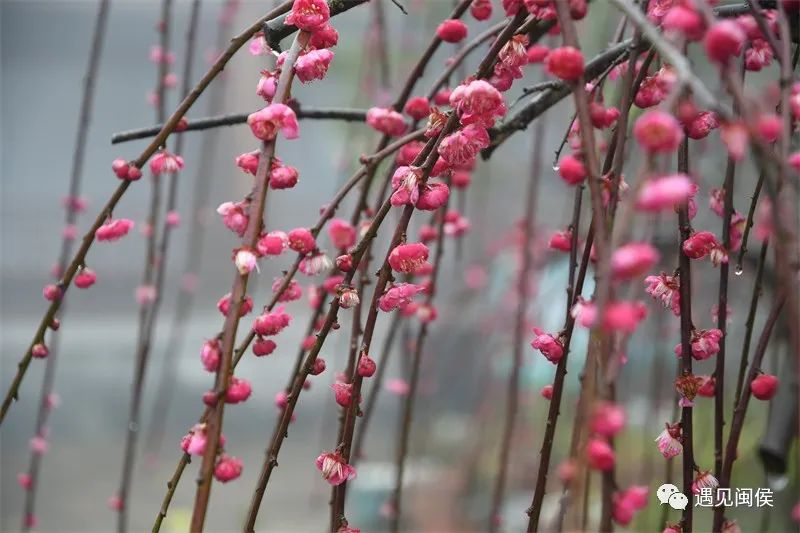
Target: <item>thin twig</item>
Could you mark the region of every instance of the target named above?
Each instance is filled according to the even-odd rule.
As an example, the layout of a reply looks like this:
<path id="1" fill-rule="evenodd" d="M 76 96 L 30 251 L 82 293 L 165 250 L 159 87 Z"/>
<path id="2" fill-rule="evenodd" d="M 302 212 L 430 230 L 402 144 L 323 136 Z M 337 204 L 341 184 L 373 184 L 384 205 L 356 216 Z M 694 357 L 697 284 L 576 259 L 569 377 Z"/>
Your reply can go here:
<path id="1" fill-rule="evenodd" d="M 293 101 L 290 105 L 294 109 L 298 119 L 336 120 L 350 122 L 364 122 L 366 118 L 366 111 L 359 109 L 305 107 Z M 220 127 L 246 124 L 249 113 L 234 113 L 189 120 L 185 128 L 180 132 L 199 131 Z M 152 137 L 161 131 L 163 125 L 159 124 L 152 127 L 126 131 L 113 134 L 110 143 L 115 144 Z"/>
<path id="2" fill-rule="evenodd" d="M 39 325 L 27 350 L 18 364 L 18 369 L 0 407 L 0 426 L 2 424 L 10 406 L 18 397 L 20 387 L 31 361 L 33 346 L 44 341 L 44 334 L 55 316 L 78 269 L 82 266 L 95 238 L 95 232 L 111 214 L 132 183 L 125 179 L 116 189 L 105 204 L 87 232 L 83 237 L 81 245 L 57 284 L 62 292 L 61 297 L 51 302 L 41 320 Z M 130 164 L 140 169 L 174 131 L 180 120 L 239 49 L 260 29 L 263 22 L 287 12 L 293 6 L 290 0 L 279 5 L 231 40 L 228 47 L 173 113 L 164 125 L 161 131 L 135 160 Z"/>

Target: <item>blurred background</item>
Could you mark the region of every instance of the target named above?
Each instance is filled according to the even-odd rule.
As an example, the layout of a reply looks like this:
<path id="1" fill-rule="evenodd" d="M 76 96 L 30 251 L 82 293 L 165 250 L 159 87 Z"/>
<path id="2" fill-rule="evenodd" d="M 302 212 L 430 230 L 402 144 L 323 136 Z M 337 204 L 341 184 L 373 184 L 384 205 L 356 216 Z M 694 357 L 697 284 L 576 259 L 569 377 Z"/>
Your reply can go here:
<path id="1" fill-rule="evenodd" d="M 523 214 L 524 192 L 532 171 L 540 175 L 530 325 L 557 332 L 563 326 L 567 256 L 547 249 L 549 234 L 569 224 L 573 196 L 554 172 L 552 155 L 563 136 L 573 105 L 566 100 L 548 112 L 542 164 L 531 170 L 532 128 L 515 135 L 476 169 L 469 192 L 456 198 L 471 222 L 471 230 L 456 247 L 448 241 L 437 306 L 440 312 L 426 348 L 411 447 L 404 523 L 408 531 L 477 531 L 485 528 L 497 462 L 511 352 L 519 255 L 517 224 Z M 97 4 L 89 0 L 3 0 L 0 4 L 2 72 L 2 146 L 0 190 L 0 329 L 2 384 L 5 391 L 47 305 L 40 296 L 58 252 L 82 85 Z M 37 508 L 41 531 L 110 532 L 116 520 L 106 503 L 119 484 L 135 350 L 137 305 L 133 295 L 142 274 L 145 240 L 138 229 L 114 245 L 99 243 L 88 255 L 99 281 L 90 291 L 70 291 L 62 329 L 56 387 L 62 403 L 50 418 L 50 450 L 43 461 Z M 197 294 L 172 390 L 174 395 L 160 448 L 141 436 L 130 509 L 132 531 L 149 531 L 180 453 L 178 442 L 202 412 L 200 397 L 212 384 L 199 362 L 199 349 L 222 325 L 215 303 L 231 286 L 230 251 L 238 242 L 212 211 L 220 202 L 241 200 L 253 181 L 232 164 L 237 155 L 257 147 L 246 125 L 219 130 L 214 136 L 212 165 L 198 169 L 202 132 L 187 133 L 178 209 L 184 220 L 169 251 L 166 286 L 146 383 L 143 430 L 148 429 L 184 261 L 193 184 L 203 175 L 211 182 L 211 199 Z M 78 221 L 81 235 L 118 182 L 108 168 L 115 157 L 134 158 L 148 141 L 111 146 L 112 133 L 155 123 L 147 95 L 155 85 L 156 69 L 147 56 L 156 42 L 160 3 L 154 0 L 112 0 L 107 38 L 99 71 L 83 179 L 89 209 Z M 652 491 L 680 470 L 662 459 L 653 441 L 667 421 L 676 421 L 672 380 L 677 365 L 672 349 L 679 339 L 677 318 L 650 301 L 641 287 L 633 287 L 632 297 L 647 298 L 651 316 L 630 342 L 617 393 L 630 414 L 628 427 L 617 443 L 619 486 L 649 485 Z M 391 92 L 377 90 L 377 60 L 370 44 L 370 3 L 333 19 L 341 37 L 326 80 L 293 89 L 301 104 L 365 108 L 389 102 L 451 6 L 451 0 L 402 0 L 410 15 L 383 0 L 387 21 Z M 344 317 L 342 330 L 330 337 L 323 350 L 329 368 L 303 396 L 259 515 L 259 529 L 270 531 L 318 531 L 327 525 L 329 488 L 313 465 L 318 453 L 334 448 L 338 413 L 328 386 L 345 365 L 350 321 Z M 272 398 L 286 383 L 310 313 L 305 299 L 289 305 L 293 325 L 278 338 L 279 349 L 269 358 L 245 357 L 236 374 L 251 380 L 254 392 L 246 403 L 226 410 L 225 425 L 229 453 L 243 459 L 245 468 L 239 481 L 214 486 L 207 523 L 208 531 L 239 531 L 277 413 Z M 371 152 L 377 135 L 364 125 L 303 120 L 299 141 L 280 143 L 279 157 L 301 171 L 297 187 L 269 195 L 266 227 L 287 230 L 316 223 L 318 212 L 356 166 L 358 154 Z M 513 444 L 503 517 L 506 531 L 522 531 L 531 498 L 548 404 L 538 391 L 553 379 L 554 367 L 526 344 L 520 414 Z M 356 480 L 349 487 L 348 520 L 365 531 L 380 531 L 388 525 L 380 511 L 392 488 L 400 396 L 386 389 L 381 395 Z M 767 423 L 767 405 L 752 402 L 734 473 L 734 486 L 776 488 L 774 509 L 736 508 L 729 513 L 745 531 L 788 531 L 790 510 L 797 498 L 797 465 L 791 460 L 785 473 L 767 477 L 756 453 Z M 44 364 L 35 359 L 0 435 L 0 529 L 17 530 L 22 519 L 24 493 L 15 479 L 27 466 Z M 249 112 L 264 106 L 254 87 L 267 61 L 242 49 L 211 88 L 222 91 L 223 112 Z M 724 153 L 717 133 L 692 145 L 694 174 L 700 185 L 696 228 L 720 232 L 720 220 L 708 211 L 708 191 L 723 181 Z M 758 245 L 753 241 L 743 274 L 730 280 L 729 372 L 732 380 L 737 370 Z M 552 467 L 566 457 L 587 337 L 580 329 L 575 335 Z M 578 29 L 588 57 L 603 49 L 612 38 L 619 17 L 603 2 L 595 2 Z M 696 327 L 714 328 L 710 311 L 716 300 L 718 271 L 705 261 L 693 268 Z M 677 225 L 674 219 L 641 219 L 633 231 L 638 238 L 653 235 L 662 248 L 662 269 L 670 273 L 676 266 Z M 199 79 L 213 53 L 222 1 L 202 0 L 195 79 Z M 189 527 L 197 460 L 186 470 L 162 530 L 183 532 Z M 695 445 L 698 467 L 713 468 L 713 400 L 697 400 Z M 132 186 L 114 214 L 144 223 L 150 192 L 147 178 Z M 257 306 L 271 294 L 270 286 L 294 258 L 289 255 L 263 263 L 252 293 Z M 175 73 L 182 72 L 189 1 L 177 0 L 173 10 L 172 49 L 176 56 Z M 635 531 L 662 530 L 664 517 L 678 522 L 680 512 L 661 509 L 654 497 L 629 528 Z M 416 333 L 416 325 L 402 326 L 387 378 L 402 379 L 410 356 L 403 342 Z M 228 31 L 231 37 L 267 11 L 271 1 L 244 1 Z M 447 43 L 439 50 L 413 94 L 424 94 L 456 49 Z M 746 212 L 756 176 L 748 164 L 737 171 L 736 209 Z M 785 371 L 788 349 L 779 327 L 766 360 L 772 373 Z M 557 511 L 560 486 L 552 475 L 542 520 L 549 524 Z M 507 94 L 507 104 L 543 75 L 537 66 Z M 771 298 L 771 262 L 755 332 L 759 332 Z M 777 74 L 774 66 L 747 80 L 753 90 Z M 191 119 L 208 115 L 208 93 L 187 114 Z M 381 345 L 391 316 L 380 315 L 376 346 Z M 710 530 L 710 512 L 696 513 L 697 530 Z M 487 47 L 481 47 L 466 63 L 471 73 Z M 637 153 L 626 167 L 629 182 L 636 179 Z M 471 36 L 489 26 L 467 17 Z M 714 359 L 697 364 L 697 374 L 711 374 Z M 171 112 L 178 103 L 177 90 L 170 90 L 166 108 Z M 608 88 L 607 105 L 617 102 L 615 88 Z M 352 198 L 339 212 L 349 217 Z"/>

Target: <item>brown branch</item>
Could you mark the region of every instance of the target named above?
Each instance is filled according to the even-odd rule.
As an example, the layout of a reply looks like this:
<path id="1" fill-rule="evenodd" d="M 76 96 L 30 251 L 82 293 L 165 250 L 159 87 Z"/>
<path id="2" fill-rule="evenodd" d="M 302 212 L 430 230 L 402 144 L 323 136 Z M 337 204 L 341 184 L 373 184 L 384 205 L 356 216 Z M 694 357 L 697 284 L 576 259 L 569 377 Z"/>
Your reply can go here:
<path id="1" fill-rule="evenodd" d="M 196 532 L 202 531 L 211 490 L 213 472 L 222 428 L 225 403 L 224 399 L 232 373 L 233 352 L 237 328 L 240 319 L 239 310 L 246 295 L 249 274 L 237 272 L 231 290 L 230 308 L 223 329 L 221 362 L 218 370 L 215 389 L 221 399 L 213 409 L 208 421 L 206 447 L 199 476 L 191 525 L 191 531 Z M 255 200 L 251 205 L 248 226 L 243 239 L 243 245 L 255 248 L 263 223 L 263 215 L 269 183 L 269 171 L 275 151 L 276 140 L 262 141 L 258 167 L 254 177 L 254 186 L 252 196 Z M 294 64 L 310 38 L 310 33 L 302 30 L 296 37 L 292 46 L 287 55 L 277 86 L 273 101 L 284 103 L 288 100 L 294 75 Z"/>
<path id="2" fill-rule="evenodd" d="M 529 280 L 533 263 L 532 247 L 535 228 L 536 200 L 538 196 L 539 178 L 541 171 L 543 141 L 545 129 L 545 120 L 543 117 L 537 124 L 533 137 L 533 146 L 529 180 L 524 208 L 524 237 L 521 244 L 522 261 L 517 281 L 517 308 L 513 344 L 512 365 L 507 388 L 506 413 L 503 432 L 500 443 L 499 465 L 495 481 L 491 507 L 489 515 L 488 529 L 491 533 L 497 530 L 505 491 L 506 477 L 518 408 L 519 398 L 520 372 L 523 360 L 523 352 L 527 330 L 527 322 L 526 317 L 528 309 L 530 286 Z M 573 228 L 574 247 L 577 251 L 577 240 L 578 228 Z M 571 294 L 568 299 L 573 300 Z"/>
<path id="3" fill-rule="evenodd" d="M 84 263 L 86 257 L 94 241 L 96 230 L 106 221 L 132 182 L 125 180 L 119 185 L 105 204 L 87 232 L 82 239 L 82 243 L 58 283 L 62 296 L 51 302 L 42 319 L 26 352 L 18 364 L 18 369 L 0 407 L 0 425 L 2 425 L 11 403 L 17 399 L 20 386 L 31 361 L 33 346 L 44 341 L 44 335 L 56 314 L 77 271 Z M 130 163 L 140 169 L 158 149 L 175 129 L 179 121 L 233 56 L 260 28 L 262 23 L 285 13 L 291 8 L 292 2 L 289 0 L 277 6 L 248 28 L 232 39 L 228 47 L 173 113 L 160 132 L 136 159 Z"/>
<path id="4" fill-rule="evenodd" d="M 154 324 L 159 298 L 157 291 L 154 301 L 143 300 L 139 302 L 138 337 L 127 426 L 120 484 L 117 494 L 120 504 L 117 519 L 117 531 L 122 533 L 128 530 L 128 497 L 131 487 L 139 432 L 142 395 Z M 158 266 L 165 259 L 159 254 L 167 250 L 157 250 L 157 230 L 158 217 L 161 207 L 161 177 L 156 173 L 151 173 L 151 194 L 147 224 L 150 229 L 147 235 L 145 258 L 141 286 L 155 286 Z M 158 62 L 156 96 L 156 121 L 164 122 L 166 109 L 166 81 L 168 62 L 163 59 Z M 162 0 L 160 17 L 158 23 L 160 37 L 159 45 L 163 54 L 167 54 L 170 47 L 170 33 L 172 22 L 172 0 Z"/>
<path id="5" fill-rule="evenodd" d="M 109 9 L 109 0 L 99 0 L 84 82 L 83 90 L 69 184 L 69 198 L 75 198 L 80 196 L 87 139 L 94 101 L 95 83 L 105 40 Z M 51 335 L 48 357 L 46 361 L 35 428 L 35 435 L 43 437 L 53 407 L 50 401 L 54 388 L 59 337 L 55 331 Z M 28 532 L 33 525 L 32 520 L 35 515 L 39 476 L 43 455 L 31 452 L 27 474 L 31 483 L 25 494 L 24 513 L 21 529 Z M 65 237 L 62 241 L 57 263 L 59 275 L 66 269 L 72 248 L 72 240 Z M 77 222 L 78 211 L 67 206 L 65 218 L 65 227 L 73 226 Z M 61 316 L 65 313 L 62 305 Z"/>
<path id="6" fill-rule="evenodd" d="M 683 244 L 692 234 L 688 213 L 688 207 L 685 203 L 678 210 L 678 227 L 680 234 L 679 252 L 680 312 L 681 349 L 680 370 L 681 377 L 688 377 L 692 375 L 692 353 L 691 338 L 693 327 L 691 311 L 691 280 L 690 259 L 683 250 Z M 693 434 L 692 419 L 693 409 L 689 406 L 683 406 L 681 412 L 681 420 L 683 452 L 682 456 L 683 462 L 683 493 L 689 501 L 693 501 L 692 485 L 694 474 Z M 689 174 L 689 167 L 688 138 L 684 138 L 679 148 L 678 155 L 678 172 Z M 683 533 L 692 533 L 693 505 L 689 505 L 683 510 L 681 524 Z M 720 314 L 724 314 L 724 310 L 720 310 Z"/>
<path id="7" fill-rule="evenodd" d="M 305 107 L 294 101 L 289 104 L 294 109 L 298 119 L 337 120 L 349 122 L 366 122 L 366 111 L 359 109 Z M 235 113 L 189 120 L 186 127 L 180 132 L 199 131 L 221 127 L 245 124 L 250 113 Z M 152 137 L 160 131 L 163 125 L 159 124 L 152 127 L 126 131 L 113 134 L 110 143 L 115 144 Z"/>

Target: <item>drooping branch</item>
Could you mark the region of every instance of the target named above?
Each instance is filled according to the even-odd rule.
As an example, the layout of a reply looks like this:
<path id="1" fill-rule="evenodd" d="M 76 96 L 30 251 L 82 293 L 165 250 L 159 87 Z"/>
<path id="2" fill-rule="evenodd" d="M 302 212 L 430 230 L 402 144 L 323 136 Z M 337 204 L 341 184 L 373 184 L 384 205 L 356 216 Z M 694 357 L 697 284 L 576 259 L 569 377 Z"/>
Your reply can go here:
<path id="1" fill-rule="evenodd" d="M 45 334 L 57 312 L 78 269 L 82 266 L 95 238 L 95 232 L 111 214 L 132 183 L 125 179 L 115 190 L 103 207 L 87 232 L 83 237 L 81 245 L 57 283 L 62 295 L 52 301 L 44 314 L 29 346 L 19 363 L 17 371 L 0 407 L 0 424 L 1 426 L 13 401 L 17 399 L 20 387 L 31 361 L 33 346 L 44 341 Z M 293 1 L 289 0 L 279 5 L 231 40 L 227 48 L 169 118 L 160 132 L 130 165 L 141 169 L 150 158 L 173 132 L 181 119 L 234 55 L 260 28 L 263 22 L 270 20 L 287 12 L 291 7 Z"/>
<path id="2" fill-rule="evenodd" d="M 296 102 L 290 102 L 298 119 L 334 120 L 350 122 L 364 122 L 366 118 L 366 111 L 360 109 L 305 107 Z M 234 113 L 189 120 L 180 132 L 199 131 L 221 127 L 245 124 L 250 113 Z M 111 137 L 111 143 L 115 144 L 152 137 L 162 130 L 163 125 L 159 124 L 155 126 L 116 133 Z"/>
<path id="3" fill-rule="evenodd" d="M 72 161 L 68 192 L 70 200 L 80 197 L 87 140 L 94 103 L 95 85 L 107 29 L 110 0 L 99 0 L 84 83 L 79 115 L 79 120 Z M 53 395 L 59 347 L 59 337 L 55 331 L 51 334 L 51 341 L 43 379 L 34 435 L 44 438 L 51 412 L 55 408 Z M 24 512 L 22 526 L 22 531 L 29 531 L 35 524 L 39 474 L 44 454 L 32 452 L 27 473 L 28 487 L 25 494 Z M 66 234 L 62 240 L 60 252 L 56 263 L 58 276 L 65 271 L 72 249 L 72 240 Z M 65 228 L 73 228 L 77 220 L 78 211 L 67 202 L 65 220 Z M 64 306 L 60 314 L 63 318 Z"/>

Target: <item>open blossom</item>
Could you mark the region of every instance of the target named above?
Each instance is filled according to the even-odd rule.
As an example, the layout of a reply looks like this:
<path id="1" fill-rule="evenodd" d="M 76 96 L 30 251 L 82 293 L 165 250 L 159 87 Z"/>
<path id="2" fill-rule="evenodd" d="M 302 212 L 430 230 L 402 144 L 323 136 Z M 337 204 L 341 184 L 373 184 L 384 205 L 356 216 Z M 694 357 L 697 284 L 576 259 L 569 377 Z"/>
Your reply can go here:
<path id="1" fill-rule="evenodd" d="M 289 237 L 284 231 L 273 231 L 261 236 L 257 242 L 256 249 L 260 255 L 265 255 L 278 256 L 284 252 L 289 247 Z"/>
<path id="2" fill-rule="evenodd" d="M 639 243 L 629 243 L 621 246 L 612 253 L 611 262 L 612 275 L 614 279 L 619 280 L 634 278 L 643 274 L 650 270 L 659 260 L 659 253 L 650 243 L 641 242 Z"/>
<path id="3" fill-rule="evenodd" d="M 394 191 L 390 199 L 391 205 L 395 206 L 404 205 L 416 205 L 419 198 L 419 184 L 422 177 L 422 171 L 419 167 L 399 166 L 395 171 L 392 177 L 391 184 Z"/>
<path id="4" fill-rule="evenodd" d="M 379 298 L 378 305 L 380 309 L 385 312 L 389 312 L 410 303 L 412 298 L 424 289 L 423 286 L 407 283 L 397 283 L 389 289 Z"/>
<path id="5" fill-rule="evenodd" d="M 710 329 L 706 330 L 693 330 L 691 336 L 692 357 L 697 360 L 705 360 L 717 354 L 720 349 L 719 342 L 723 335 L 721 330 L 717 329 Z M 676 355 L 680 357 L 682 354 L 682 345 L 678 344 L 675 348 Z"/>
<path id="6" fill-rule="evenodd" d="M 243 463 L 241 459 L 229 456 L 223 453 L 218 459 L 214 469 L 214 477 L 219 481 L 225 483 L 236 479 L 240 476 L 243 469 Z"/>
<path id="7" fill-rule="evenodd" d="M 695 186 L 692 181 L 687 175 L 679 173 L 655 178 L 649 180 L 642 185 L 636 203 L 637 210 L 655 212 L 667 209 L 672 209 L 686 202 L 695 190 Z"/>
<path id="8" fill-rule="evenodd" d="M 703 471 L 697 473 L 691 487 L 693 494 L 700 494 L 703 489 L 714 489 L 719 486 L 719 481 L 712 475 L 710 471 Z"/>
<path id="9" fill-rule="evenodd" d="M 95 235 L 98 241 L 115 241 L 128 234 L 128 233 L 134 226 L 134 222 L 129 219 L 109 219 L 95 231 Z"/>
<path id="10" fill-rule="evenodd" d="M 584 59 L 581 51 L 571 46 L 565 46 L 558 48 L 552 49 L 545 60 L 545 66 L 548 72 L 561 79 L 569 81 L 575 81 L 583 75 L 584 69 Z"/>
<path id="11" fill-rule="evenodd" d="M 323 452 L 316 460 L 316 466 L 321 472 L 324 479 L 331 485 L 336 486 L 346 481 L 353 480 L 356 476 L 356 468 L 346 463 L 339 452 Z"/>
<path id="12" fill-rule="evenodd" d="M 640 108 L 646 108 L 655 106 L 662 102 L 675 86 L 677 79 L 674 69 L 670 65 L 666 65 L 652 75 L 645 77 L 634 99 L 635 105 Z"/>
<path id="13" fill-rule="evenodd" d="M 328 22 L 327 22 L 322 25 L 316 27 L 312 30 L 312 34 L 309 40 L 309 45 L 316 49 L 321 49 L 335 47 L 338 43 L 339 35 L 337 30 Z"/>
<path id="14" fill-rule="evenodd" d="M 438 26 L 436 32 L 438 37 L 442 40 L 449 43 L 456 43 L 461 41 L 467 36 L 468 30 L 467 26 L 462 21 L 455 19 L 446 19 Z"/>
<path id="15" fill-rule="evenodd" d="M 216 210 L 221 217 L 226 227 L 240 236 L 243 236 L 249 223 L 249 215 L 248 213 L 249 203 L 243 201 L 238 203 L 230 202 L 223 202 Z"/>
<path id="16" fill-rule="evenodd" d="M 217 309 L 226 317 L 231 307 L 231 294 L 229 292 L 217 302 Z M 249 313 L 253 307 L 253 302 L 251 296 L 246 296 L 239 307 L 239 316 L 241 317 Z"/>
<path id="17" fill-rule="evenodd" d="M 448 186 L 444 183 L 428 182 L 421 190 L 416 205 L 417 209 L 425 211 L 434 211 L 447 204 L 450 191 Z"/>
<path id="18" fill-rule="evenodd" d="M 646 112 L 638 118 L 634 126 L 633 131 L 634 136 L 639 144 L 648 151 L 654 153 L 667 153 L 672 152 L 677 149 L 683 137 L 683 132 L 676 118 L 669 113 L 659 110 L 651 110 Z"/>
<path id="19" fill-rule="evenodd" d="M 310 230 L 303 228 L 295 228 L 288 233 L 288 246 L 295 251 L 302 254 L 306 254 L 312 251 L 317 246 L 313 235 Z"/>
<path id="20" fill-rule="evenodd" d="M 414 273 L 427 261 L 429 253 L 428 247 L 422 243 L 409 243 L 396 246 L 390 253 L 388 257 L 388 261 L 391 268 L 397 272 L 404 273 Z"/>
<path id="21" fill-rule="evenodd" d="M 536 336 L 531 343 L 531 346 L 535 349 L 539 350 L 545 357 L 549 361 L 555 364 L 563 357 L 564 349 L 561 340 L 553 334 L 545 333 L 538 328 L 534 328 L 534 332 Z"/>
<path id="22" fill-rule="evenodd" d="M 498 56 L 498 61 L 495 66 L 495 75 L 501 74 L 516 79 L 521 78 L 523 74 L 521 67 L 528 63 L 527 47 L 529 40 L 528 35 L 514 35 L 501 49 Z"/>
<path id="23" fill-rule="evenodd" d="M 389 136 L 398 136 L 403 134 L 406 129 L 406 124 L 402 114 L 390 108 L 371 107 L 367 112 L 366 119 L 367 124 L 374 129 Z"/>
<path id="24" fill-rule="evenodd" d="M 285 23 L 291 25 L 297 26 L 300 30 L 312 32 L 316 30 L 326 23 L 330 18 L 330 12 L 328 4 L 326 0 L 295 0 L 292 6 L 290 13 L 286 16 Z"/>
<path id="25" fill-rule="evenodd" d="M 667 459 L 677 456 L 682 452 L 682 436 L 680 423 L 674 425 L 666 424 L 666 428 L 661 432 L 655 440 L 659 452 Z"/>
<path id="26" fill-rule="evenodd" d="M 716 248 L 719 247 L 719 243 L 713 233 L 708 231 L 701 231 L 693 234 L 683 242 L 682 248 L 685 255 L 692 259 L 702 259 Z"/>
<path id="27" fill-rule="evenodd" d="M 219 366 L 221 354 L 221 343 L 219 339 L 215 339 L 204 342 L 200 355 L 203 366 L 208 372 L 216 372 Z"/>
<path id="28" fill-rule="evenodd" d="M 226 403 L 233 404 L 240 403 L 248 399 L 252 392 L 251 384 L 247 380 L 231 377 L 226 393 L 225 398 Z"/>
<path id="29" fill-rule="evenodd" d="M 339 298 L 340 308 L 349 309 L 354 307 L 360 303 L 360 298 L 356 289 L 350 288 L 346 288 L 341 291 Z"/>
<path id="30" fill-rule="evenodd" d="M 647 315 L 647 309 L 643 302 L 639 301 L 615 301 L 609 303 L 605 310 L 603 320 L 603 327 L 608 331 L 618 331 L 629 334 L 633 333 L 640 323 Z"/>
<path id="31" fill-rule="evenodd" d="M 150 169 L 154 175 L 158 175 L 166 173 L 175 173 L 184 168 L 184 162 L 182 157 L 173 154 L 165 150 L 161 150 L 157 154 L 153 156 L 149 163 Z"/>
<path id="32" fill-rule="evenodd" d="M 276 335 L 289 326 L 292 316 L 285 312 L 285 308 L 281 306 L 272 311 L 265 312 L 257 317 L 254 322 L 252 328 L 255 333 L 262 336 L 269 336 Z"/>
<path id="33" fill-rule="evenodd" d="M 327 49 L 312 50 L 300 56 L 297 60 L 294 66 L 294 70 L 299 80 L 303 83 L 308 83 L 314 80 L 322 80 L 326 75 L 331 62 L 334 56 L 333 52 Z"/>
<path id="34" fill-rule="evenodd" d="M 356 241 L 356 230 L 350 223 L 344 220 L 336 218 L 330 221 L 328 228 L 328 235 L 335 248 L 340 249 L 346 249 L 354 245 Z"/>
<path id="35" fill-rule="evenodd" d="M 326 272 L 333 267 L 333 263 L 327 255 L 321 252 L 319 252 L 303 258 L 300 263 L 299 268 L 300 272 L 308 276 L 315 276 L 321 273 Z"/>
<path id="36" fill-rule="evenodd" d="M 719 127 L 720 123 L 718 115 L 715 112 L 703 111 L 698 113 L 690 120 L 683 123 L 685 132 L 688 137 L 695 140 L 707 137 L 711 131 Z"/>
<path id="37" fill-rule="evenodd" d="M 449 135 L 443 139 L 438 149 L 440 156 L 450 165 L 456 167 L 461 167 L 473 163 L 475 158 L 479 151 L 489 146 L 490 141 L 488 133 L 485 128 L 477 124 L 471 124 Z"/>
<path id="38" fill-rule="evenodd" d="M 487 127 L 494 126 L 495 119 L 505 115 L 506 109 L 502 94 L 485 80 L 473 80 L 468 84 L 459 86 L 453 90 L 450 96 L 450 103 L 459 115 L 461 125 L 466 125 L 477 123 Z"/>
<path id="39" fill-rule="evenodd" d="M 252 131 L 253 135 L 259 139 L 266 141 L 273 141 L 276 137 L 279 130 L 286 139 L 296 139 L 299 135 L 299 128 L 295 112 L 289 107 L 280 103 L 272 103 L 266 107 L 249 115 L 247 121 Z"/>
<path id="40" fill-rule="evenodd" d="M 657 276 L 649 276 L 645 278 L 646 288 L 646 292 L 655 299 L 660 301 L 664 307 L 672 310 L 675 316 L 680 316 L 680 304 L 679 306 L 680 297 L 679 288 L 680 282 L 678 276 L 668 276 L 663 272 Z"/>

